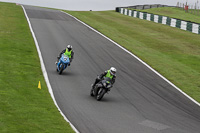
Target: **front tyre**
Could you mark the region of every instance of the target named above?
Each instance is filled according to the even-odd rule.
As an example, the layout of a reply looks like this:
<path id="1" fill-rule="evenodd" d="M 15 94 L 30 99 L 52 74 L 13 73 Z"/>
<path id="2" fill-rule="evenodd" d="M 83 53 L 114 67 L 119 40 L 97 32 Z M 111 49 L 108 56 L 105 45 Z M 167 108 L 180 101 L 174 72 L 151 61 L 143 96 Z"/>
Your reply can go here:
<path id="1" fill-rule="evenodd" d="M 101 88 L 98 92 L 97 97 L 96 96 L 97 101 L 100 101 L 103 97 L 106 92 L 106 90 Z"/>
<path id="2" fill-rule="evenodd" d="M 61 65 L 60 69 L 59 74 L 62 74 L 63 68 L 64 70 L 64 65 L 63 64 L 59 64 Z"/>

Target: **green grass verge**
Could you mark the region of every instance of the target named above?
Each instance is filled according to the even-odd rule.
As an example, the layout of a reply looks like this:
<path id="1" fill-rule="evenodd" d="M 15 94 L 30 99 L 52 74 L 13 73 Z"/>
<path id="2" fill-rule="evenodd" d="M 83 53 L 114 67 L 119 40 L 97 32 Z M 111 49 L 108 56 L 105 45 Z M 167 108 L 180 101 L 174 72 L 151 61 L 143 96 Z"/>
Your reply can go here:
<path id="1" fill-rule="evenodd" d="M 46 84 L 44 80 L 40 65 L 40 63 L 34 42 L 27 22 L 22 9 L 21 6 L 17 6 L 13 4 L 4 3 L 0 2 L 0 132 L 3 133 L 56 133 L 70 133 L 74 132 L 69 125 L 60 114 L 49 94 Z M 42 88 L 41 90 L 37 88 L 39 80 L 41 82 Z"/>
<path id="2" fill-rule="evenodd" d="M 171 18 L 175 18 L 179 19 L 193 22 L 200 23 L 200 10 L 199 12 L 199 16 L 195 11 L 195 15 L 194 13 L 190 13 L 190 10 L 189 13 L 186 13 L 182 8 L 170 7 L 161 7 L 159 8 L 154 8 L 142 10 L 138 10 L 136 11 L 146 12 L 159 15 L 171 17 Z"/>
<path id="3" fill-rule="evenodd" d="M 65 11 L 76 17 L 94 28 L 113 40 L 127 49 L 136 55 L 156 70 L 173 83 L 193 98 L 199 102 L 200 102 L 200 52 L 200 35 L 195 34 L 165 25 L 155 23 L 144 20 L 123 15 L 114 11 L 103 11 L 99 12 L 93 11 Z"/>

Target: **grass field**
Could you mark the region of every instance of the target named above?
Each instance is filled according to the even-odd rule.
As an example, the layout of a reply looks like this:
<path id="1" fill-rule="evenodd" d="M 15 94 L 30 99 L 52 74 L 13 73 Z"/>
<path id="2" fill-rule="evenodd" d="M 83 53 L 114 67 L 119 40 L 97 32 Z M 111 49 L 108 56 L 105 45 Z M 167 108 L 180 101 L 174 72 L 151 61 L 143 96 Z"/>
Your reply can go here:
<path id="1" fill-rule="evenodd" d="M 38 56 L 35 45 L 22 9 L 19 5 L 4 3 L 0 2 L 0 132 L 3 133 L 66 133 L 70 133 L 74 132 L 69 125 L 60 114 L 49 94 L 48 90 L 43 77 Z M 41 83 L 42 90 L 37 88 L 39 80 Z"/>
<path id="2" fill-rule="evenodd" d="M 200 35 L 195 34 L 165 25 L 155 23 L 144 20 L 123 15 L 114 11 L 102 11 L 98 12 L 94 11 L 65 11 L 76 17 L 94 28 L 113 40 L 127 49 L 136 55 L 152 67 L 169 80 L 193 98 L 199 102 L 200 102 L 200 42 Z"/>
<path id="3" fill-rule="evenodd" d="M 173 18 L 182 19 L 180 20 L 185 20 L 193 22 L 200 23 L 200 13 L 199 11 L 199 16 L 196 12 L 195 15 L 193 12 L 193 14 L 189 12 L 190 13 L 185 13 L 185 12 L 182 8 L 170 7 L 163 7 L 161 8 L 154 8 L 142 10 L 138 10 L 136 11 L 146 12 L 159 15 L 166 16 Z"/>

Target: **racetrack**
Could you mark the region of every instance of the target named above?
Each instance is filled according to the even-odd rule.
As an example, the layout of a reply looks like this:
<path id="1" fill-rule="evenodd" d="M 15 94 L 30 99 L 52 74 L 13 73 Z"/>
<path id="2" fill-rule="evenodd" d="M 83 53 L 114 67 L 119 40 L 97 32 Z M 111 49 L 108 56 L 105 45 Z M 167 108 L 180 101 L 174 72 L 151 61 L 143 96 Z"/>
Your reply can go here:
<path id="1" fill-rule="evenodd" d="M 76 20 L 62 12 L 54 10 L 28 6 L 24 6 L 31 23 L 32 27 L 37 39 L 48 75 L 49 80 L 52 87 L 55 98 L 61 110 L 78 130 L 83 133 L 167 133 L 199 133 L 200 129 L 200 107 L 185 96 L 135 58 L 111 42 Z M 102 101 L 99 102 L 89 95 L 92 84 L 97 75 L 110 68 L 112 65 L 118 69 L 116 82 L 110 93 L 105 96 Z M 66 48 L 67 44 L 71 44 L 75 52 L 75 56 L 71 66 L 64 71 L 62 75 L 57 75 L 55 63 L 56 58 L 61 51 Z"/>

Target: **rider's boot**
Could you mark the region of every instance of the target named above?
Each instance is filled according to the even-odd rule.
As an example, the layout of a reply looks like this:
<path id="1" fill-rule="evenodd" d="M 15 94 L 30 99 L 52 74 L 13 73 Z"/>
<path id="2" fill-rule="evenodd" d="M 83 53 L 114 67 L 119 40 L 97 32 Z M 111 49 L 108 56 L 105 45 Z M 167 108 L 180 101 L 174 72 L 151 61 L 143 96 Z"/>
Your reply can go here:
<path id="1" fill-rule="evenodd" d="M 57 57 L 57 61 L 55 62 L 56 66 L 58 62 L 60 58 L 60 57 Z"/>
<path id="2" fill-rule="evenodd" d="M 92 84 L 91 85 L 93 90 L 95 86 L 95 84 Z"/>

